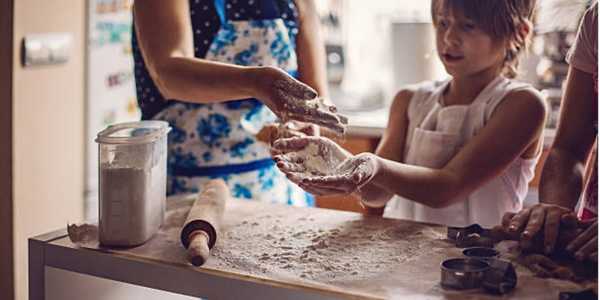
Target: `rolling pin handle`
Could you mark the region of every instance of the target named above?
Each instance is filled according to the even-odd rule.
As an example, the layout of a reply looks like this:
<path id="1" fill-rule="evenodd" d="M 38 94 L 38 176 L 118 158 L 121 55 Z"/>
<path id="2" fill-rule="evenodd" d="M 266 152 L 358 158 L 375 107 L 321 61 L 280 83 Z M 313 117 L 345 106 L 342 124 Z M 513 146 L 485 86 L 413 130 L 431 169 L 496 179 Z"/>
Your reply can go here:
<path id="1" fill-rule="evenodd" d="M 205 231 L 201 230 L 197 230 L 190 233 L 189 238 L 190 242 L 187 251 L 190 262 L 195 266 L 200 266 L 204 264 L 208 258 L 210 252 L 208 244 L 209 244 L 209 235 Z"/>

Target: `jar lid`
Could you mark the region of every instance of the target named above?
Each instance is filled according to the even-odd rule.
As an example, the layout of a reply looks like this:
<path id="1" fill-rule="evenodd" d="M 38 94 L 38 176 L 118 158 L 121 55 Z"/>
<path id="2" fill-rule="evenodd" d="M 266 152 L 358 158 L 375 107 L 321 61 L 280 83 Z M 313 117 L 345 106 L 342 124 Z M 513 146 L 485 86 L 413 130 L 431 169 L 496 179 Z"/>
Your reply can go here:
<path id="1" fill-rule="evenodd" d="M 136 122 L 129 122 L 110 125 L 105 129 L 103 131 L 99 132 L 95 141 L 98 143 L 109 144 L 133 144 L 150 143 L 166 135 L 170 130 L 169 123 L 162 121 L 138 121 Z"/>

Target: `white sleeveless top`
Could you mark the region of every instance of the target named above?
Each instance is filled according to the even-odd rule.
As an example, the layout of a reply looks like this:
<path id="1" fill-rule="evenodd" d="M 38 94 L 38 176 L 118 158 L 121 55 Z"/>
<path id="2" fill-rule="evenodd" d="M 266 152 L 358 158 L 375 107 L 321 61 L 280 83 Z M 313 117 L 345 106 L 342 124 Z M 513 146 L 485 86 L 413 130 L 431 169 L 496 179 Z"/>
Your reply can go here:
<path id="1" fill-rule="evenodd" d="M 484 127 L 497 106 L 510 91 L 527 90 L 540 94 L 532 86 L 499 76 L 487 85 L 470 105 L 455 105 L 444 107 L 442 95 L 450 81 L 420 83 L 410 101 L 407 114 L 409 122 L 403 163 L 440 169 L 474 136 Z M 527 193 L 529 181 L 533 178 L 536 164 L 542 151 L 532 159 L 516 158 L 503 173 L 484 184 L 461 201 L 445 208 L 436 209 L 396 196 L 387 204 L 384 216 L 452 226 L 465 226 L 476 223 L 486 227 L 491 227 L 501 223 L 502 216 L 507 212 L 518 212 L 522 207 L 522 203 Z"/>

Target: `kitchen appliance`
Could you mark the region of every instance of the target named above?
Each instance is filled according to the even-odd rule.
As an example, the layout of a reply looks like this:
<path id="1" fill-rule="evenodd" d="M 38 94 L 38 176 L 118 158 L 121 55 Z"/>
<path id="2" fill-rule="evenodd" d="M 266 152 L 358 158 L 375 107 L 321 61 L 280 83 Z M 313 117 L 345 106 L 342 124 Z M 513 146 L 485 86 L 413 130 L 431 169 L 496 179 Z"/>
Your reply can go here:
<path id="1" fill-rule="evenodd" d="M 438 80 L 447 77 L 444 68 L 437 55 L 435 41 L 435 32 L 432 24 L 429 22 L 407 19 L 409 20 L 397 20 L 392 22 L 391 30 L 392 34 L 392 48 L 394 84 L 395 91 L 408 84 L 412 84 L 427 80 Z"/>

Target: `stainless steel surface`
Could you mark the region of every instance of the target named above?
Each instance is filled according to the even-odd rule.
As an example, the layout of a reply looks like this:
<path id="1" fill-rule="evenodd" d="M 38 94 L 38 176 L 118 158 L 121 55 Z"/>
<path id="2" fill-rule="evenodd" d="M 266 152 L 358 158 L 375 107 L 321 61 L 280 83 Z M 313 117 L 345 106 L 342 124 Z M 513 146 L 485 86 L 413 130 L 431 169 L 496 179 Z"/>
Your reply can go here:
<path id="1" fill-rule="evenodd" d="M 475 289 L 481 287 L 481 282 L 485 273 L 489 268 L 489 264 L 482 260 L 466 258 L 452 258 L 442 262 L 441 267 L 441 284 L 443 287 L 455 289 Z"/>

